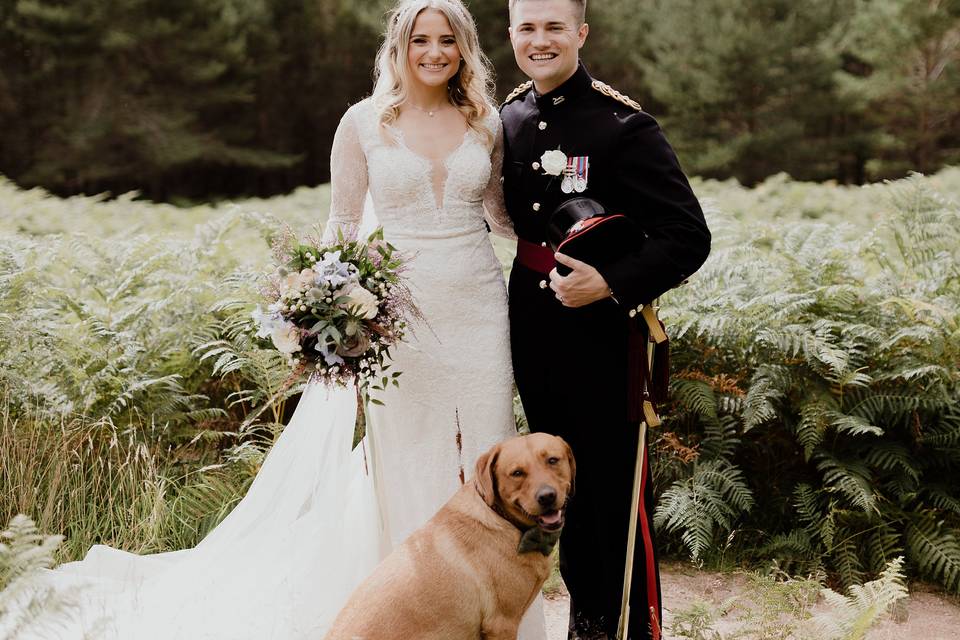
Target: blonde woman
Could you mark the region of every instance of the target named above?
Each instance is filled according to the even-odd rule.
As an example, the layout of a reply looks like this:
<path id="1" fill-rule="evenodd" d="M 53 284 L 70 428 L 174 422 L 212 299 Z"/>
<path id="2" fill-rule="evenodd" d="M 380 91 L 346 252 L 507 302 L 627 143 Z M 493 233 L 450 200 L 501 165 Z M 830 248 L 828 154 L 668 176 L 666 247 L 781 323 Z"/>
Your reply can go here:
<path id="1" fill-rule="evenodd" d="M 500 181 L 503 154 L 500 116 L 492 101 L 489 63 L 480 49 L 474 21 L 460 0 L 409 0 L 400 2 L 390 15 L 385 40 L 377 57 L 376 82 L 373 95 L 350 108 L 341 121 L 333 146 L 331 211 L 328 234 L 339 228 L 353 231 L 359 223 L 368 191 L 387 240 L 416 256 L 409 273 L 417 301 L 428 323 L 395 352 L 396 367 L 404 372 L 401 387 L 384 396 L 384 406 L 370 408 L 369 435 L 373 474 L 389 547 L 397 545 L 425 521 L 467 480 L 477 457 L 494 443 L 514 433 L 506 292 L 499 263 L 494 254 L 483 218 L 499 233 L 513 237 L 504 206 Z M 528 639 L 545 637 L 539 599 L 522 625 L 520 638 Z"/>
<path id="2" fill-rule="evenodd" d="M 367 444 L 351 451 L 355 413 L 354 391 L 308 386 L 291 420 L 265 460 L 250 490 L 228 517 L 194 549 L 144 556 L 96 545 L 83 561 L 66 565 L 48 575 L 51 587 L 82 585 L 70 624 L 60 623 L 49 637 L 139 640 L 320 639 L 351 592 L 389 550 L 427 520 L 467 480 L 480 453 L 514 432 L 506 289 L 484 222 L 503 234 L 513 234 L 503 206 L 500 180 L 503 152 L 500 119 L 491 101 L 489 65 L 479 46 L 474 22 L 460 0 L 402 0 L 390 14 L 384 43 L 378 55 L 373 95 L 348 109 L 339 126 L 333 145 L 331 210 L 328 232 L 357 230 L 368 194 L 388 241 L 414 255 L 408 274 L 426 323 L 394 355 L 394 368 L 403 372 L 400 387 L 379 396 L 385 405 L 370 408 Z M 542 603 L 537 599 L 521 626 L 521 640 L 545 639 Z"/>

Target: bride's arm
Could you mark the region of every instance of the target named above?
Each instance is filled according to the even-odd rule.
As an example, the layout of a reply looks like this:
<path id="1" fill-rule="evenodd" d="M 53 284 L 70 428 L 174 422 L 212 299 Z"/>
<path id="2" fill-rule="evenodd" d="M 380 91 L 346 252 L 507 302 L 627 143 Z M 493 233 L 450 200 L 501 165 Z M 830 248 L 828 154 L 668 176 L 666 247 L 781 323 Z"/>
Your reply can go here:
<path id="1" fill-rule="evenodd" d="M 325 242 L 335 240 L 338 229 L 343 231 L 344 236 L 353 236 L 359 227 L 363 212 L 364 202 L 368 188 L 368 175 L 366 157 L 360 144 L 355 117 L 354 109 L 350 109 L 343 116 L 335 134 L 332 147 L 330 164 L 331 180 L 330 212 L 324 235 Z"/>
<path id="2" fill-rule="evenodd" d="M 493 233 L 509 239 L 517 239 L 512 222 L 507 212 L 504 198 L 502 182 L 502 171 L 504 156 L 503 130 L 499 117 L 497 117 L 494 135 L 494 144 L 491 154 L 491 171 L 489 180 L 483 194 L 483 204 L 485 212 L 485 217 Z"/>

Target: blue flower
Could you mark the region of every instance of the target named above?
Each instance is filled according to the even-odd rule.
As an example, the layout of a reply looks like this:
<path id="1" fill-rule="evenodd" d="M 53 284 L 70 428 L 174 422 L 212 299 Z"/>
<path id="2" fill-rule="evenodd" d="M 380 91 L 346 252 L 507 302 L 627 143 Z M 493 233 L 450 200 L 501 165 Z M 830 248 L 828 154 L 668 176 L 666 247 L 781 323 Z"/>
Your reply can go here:
<path id="1" fill-rule="evenodd" d="M 273 330 L 283 324 L 284 320 L 279 312 L 279 308 L 275 308 L 275 305 L 270 305 L 266 313 L 258 304 L 256 308 L 250 315 L 258 327 L 256 334 L 257 337 L 262 338 L 270 337 Z"/>
<path id="2" fill-rule="evenodd" d="M 328 366 L 341 365 L 345 363 L 344 359 L 336 353 L 337 345 L 334 341 L 317 342 L 316 349 L 323 356 L 324 360 Z"/>
<path id="3" fill-rule="evenodd" d="M 326 283 L 332 288 L 338 288 L 355 277 L 357 273 L 357 269 L 355 265 L 340 260 L 341 251 L 337 250 L 332 252 L 326 252 L 323 256 L 322 260 L 314 265 L 313 269 L 318 273 L 317 279 L 318 283 Z"/>

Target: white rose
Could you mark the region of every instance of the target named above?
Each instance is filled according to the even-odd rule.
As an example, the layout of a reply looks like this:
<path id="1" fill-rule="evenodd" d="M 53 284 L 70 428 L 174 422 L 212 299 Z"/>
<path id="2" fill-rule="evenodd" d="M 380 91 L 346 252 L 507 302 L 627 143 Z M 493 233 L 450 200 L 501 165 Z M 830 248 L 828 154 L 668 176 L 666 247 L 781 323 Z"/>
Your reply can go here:
<path id="1" fill-rule="evenodd" d="M 301 349 L 299 332 L 294 324 L 289 322 L 285 322 L 274 327 L 271 332 L 271 339 L 276 348 L 282 353 L 291 354 Z"/>
<path id="2" fill-rule="evenodd" d="M 540 159 L 541 167 L 547 175 L 560 176 L 567 165 L 568 161 L 566 155 L 558 149 L 545 151 Z"/>
<path id="3" fill-rule="evenodd" d="M 347 299 L 344 303 L 344 308 L 350 308 L 359 307 L 359 313 L 360 317 L 368 319 L 374 318 L 378 312 L 379 300 L 374 294 L 358 285 L 351 288 L 346 294 Z"/>

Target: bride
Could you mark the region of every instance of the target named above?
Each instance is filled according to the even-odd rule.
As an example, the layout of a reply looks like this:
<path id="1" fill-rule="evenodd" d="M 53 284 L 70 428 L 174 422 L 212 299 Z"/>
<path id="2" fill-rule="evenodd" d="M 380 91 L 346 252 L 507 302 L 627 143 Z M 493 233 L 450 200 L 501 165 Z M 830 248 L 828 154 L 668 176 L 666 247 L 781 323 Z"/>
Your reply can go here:
<path id="1" fill-rule="evenodd" d="M 81 599 L 70 628 L 60 626 L 48 637 L 142 639 L 320 639 L 351 592 L 389 550 L 422 524 L 466 481 L 479 454 L 514 432 L 506 295 L 500 264 L 494 254 L 484 221 L 504 236 L 512 234 L 499 181 L 503 155 L 500 119 L 491 99 L 489 63 L 481 52 L 473 19 L 460 0 L 401 0 L 390 14 L 384 42 L 377 57 L 374 94 L 350 108 L 342 118 L 333 142 L 331 210 L 327 233 L 357 233 L 368 193 L 387 240 L 413 257 L 406 275 L 427 323 L 394 352 L 394 368 L 403 372 L 400 387 L 379 395 L 385 405 L 369 407 L 367 445 L 351 451 L 355 411 L 354 391 L 308 385 L 296 412 L 265 461 L 250 490 L 228 517 L 194 548 L 144 557 L 96 545 L 81 562 L 66 564 L 46 577 L 56 589 L 76 585 Z M 538 598 L 526 616 L 519 635 L 522 640 L 545 639 L 542 603 Z"/>

